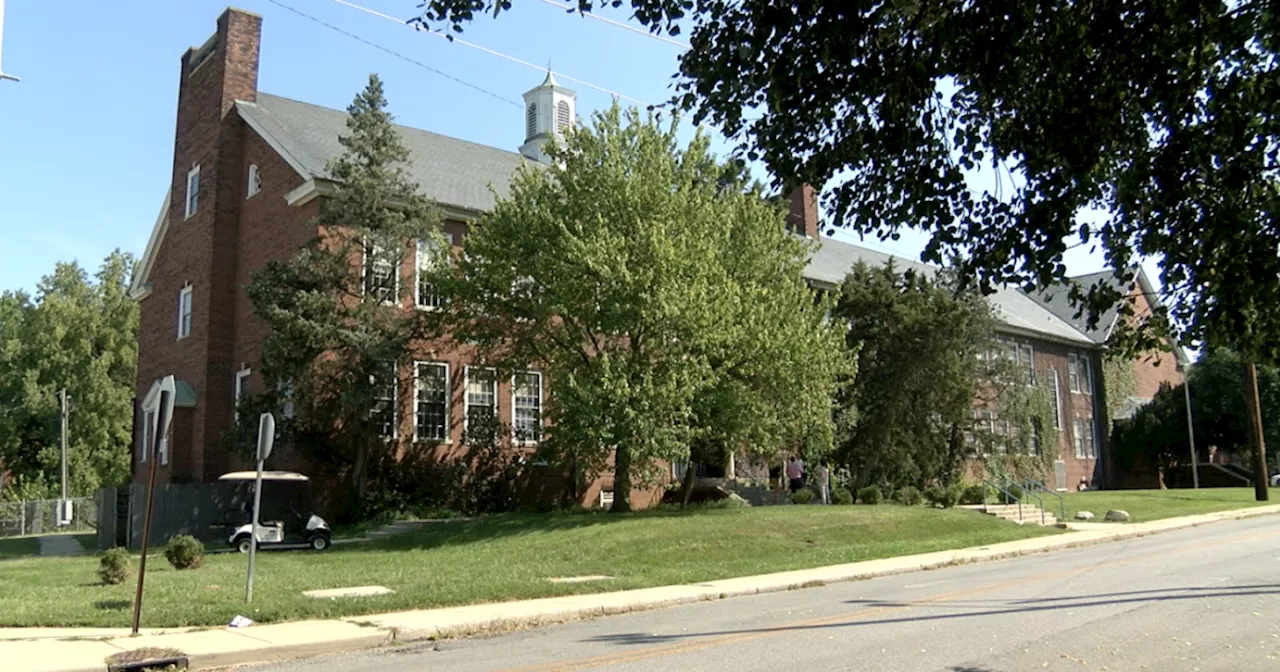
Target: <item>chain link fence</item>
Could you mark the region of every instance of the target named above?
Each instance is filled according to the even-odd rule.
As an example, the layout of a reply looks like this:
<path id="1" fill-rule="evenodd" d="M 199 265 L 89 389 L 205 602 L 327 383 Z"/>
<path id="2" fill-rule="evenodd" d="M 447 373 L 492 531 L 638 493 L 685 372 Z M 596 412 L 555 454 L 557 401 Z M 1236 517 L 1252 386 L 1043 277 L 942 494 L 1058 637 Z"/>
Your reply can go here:
<path id="1" fill-rule="evenodd" d="M 94 498 L 73 498 L 69 500 L 72 508 L 72 516 L 69 525 L 58 525 L 59 500 L 0 501 L 0 537 L 7 537 L 60 532 L 86 532 L 95 530 L 97 525 L 97 503 Z"/>

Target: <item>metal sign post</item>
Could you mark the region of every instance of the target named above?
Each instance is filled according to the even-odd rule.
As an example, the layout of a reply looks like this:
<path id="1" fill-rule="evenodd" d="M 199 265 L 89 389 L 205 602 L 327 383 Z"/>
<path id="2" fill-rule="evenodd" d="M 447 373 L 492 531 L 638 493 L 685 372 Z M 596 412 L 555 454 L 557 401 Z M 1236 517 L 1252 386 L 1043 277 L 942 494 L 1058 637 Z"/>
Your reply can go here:
<path id="1" fill-rule="evenodd" d="M 150 532 L 157 465 L 161 444 L 165 439 L 171 419 L 174 402 L 175 386 L 174 376 L 166 376 L 143 403 L 144 412 L 156 414 L 156 422 L 152 425 L 154 434 L 152 443 L 143 447 L 147 451 L 150 463 L 141 547 L 141 554 L 137 584 L 132 619 L 132 635 L 138 635 Z"/>
<path id="2" fill-rule="evenodd" d="M 254 499 L 252 515 L 245 599 L 247 604 L 251 602 L 252 598 L 256 551 L 258 543 L 262 481 L 264 462 L 269 456 L 273 447 L 275 428 L 274 416 L 270 413 L 263 413 L 260 417 L 257 445 L 257 471 L 255 480 Z"/>

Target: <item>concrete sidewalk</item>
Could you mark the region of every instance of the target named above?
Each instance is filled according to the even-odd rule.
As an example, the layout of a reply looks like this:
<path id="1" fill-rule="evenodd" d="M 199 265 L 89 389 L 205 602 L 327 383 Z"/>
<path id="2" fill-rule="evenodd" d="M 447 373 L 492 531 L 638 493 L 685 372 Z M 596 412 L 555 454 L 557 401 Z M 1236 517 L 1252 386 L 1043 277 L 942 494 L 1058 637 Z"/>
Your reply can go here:
<path id="1" fill-rule="evenodd" d="M 0 629 L 0 657 L 6 668 L 28 672 L 100 672 L 106 669 L 105 659 L 115 654 L 142 648 L 172 649 L 185 653 L 192 670 L 290 659 L 427 639 L 488 633 L 701 601 L 816 586 L 1044 552 L 1132 538 L 1226 520 L 1246 518 L 1280 513 L 1280 504 L 1255 508 L 1133 524 L 1116 524 L 1052 536 L 963 549 L 694 584 L 522 601 L 361 616 L 336 620 L 257 625 L 242 629 L 147 630 L 137 637 L 127 637 L 127 631 L 111 629 L 82 629 L 18 628 Z"/>

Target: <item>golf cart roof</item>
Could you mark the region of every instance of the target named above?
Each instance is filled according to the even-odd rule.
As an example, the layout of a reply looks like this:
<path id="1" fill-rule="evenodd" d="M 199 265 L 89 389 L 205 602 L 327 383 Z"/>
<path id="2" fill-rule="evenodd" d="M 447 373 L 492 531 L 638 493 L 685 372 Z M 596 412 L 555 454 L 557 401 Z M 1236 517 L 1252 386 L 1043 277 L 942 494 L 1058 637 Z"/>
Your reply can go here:
<path id="1" fill-rule="evenodd" d="M 278 471 L 263 471 L 262 476 L 263 480 L 282 481 L 309 481 L 308 477 L 302 474 L 294 472 Z M 252 481 L 256 479 L 257 471 L 242 471 L 240 472 L 232 472 L 221 475 L 218 480 L 223 481 L 239 481 L 243 480 Z"/>

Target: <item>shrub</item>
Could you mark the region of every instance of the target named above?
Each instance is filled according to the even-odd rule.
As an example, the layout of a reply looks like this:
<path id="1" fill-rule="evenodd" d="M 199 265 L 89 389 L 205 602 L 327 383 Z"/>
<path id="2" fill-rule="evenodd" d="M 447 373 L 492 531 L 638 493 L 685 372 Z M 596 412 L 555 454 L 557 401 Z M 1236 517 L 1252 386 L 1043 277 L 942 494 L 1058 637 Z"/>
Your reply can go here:
<path id="1" fill-rule="evenodd" d="M 897 491 L 894 496 L 895 500 L 899 503 L 906 506 L 917 506 L 923 503 L 924 499 L 919 489 L 912 486 L 904 486 Z"/>
<path id="2" fill-rule="evenodd" d="M 854 497 L 852 493 L 849 489 L 842 487 L 838 487 L 831 491 L 832 503 L 839 505 L 850 505 L 854 503 Z"/>
<path id="3" fill-rule="evenodd" d="M 204 548 L 202 543 L 190 535 L 179 535 L 171 538 L 168 543 L 165 550 L 165 557 L 176 570 L 194 569 L 202 565 Z"/>
<path id="4" fill-rule="evenodd" d="M 125 548 L 116 547 L 106 551 L 101 558 L 97 573 L 101 582 L 106 585 L 116 585 L 124 583 L 129 577 L 131 560 L 128 552 Z"/>
<path id="5" fill-rule="evenodd" d="M 956 484 L 946 487 L 939 484 L 933 484 L 928 487 L 925 492 L 925 497 L 932 505 L 944 508 L 950 508 L 955 506 L 959 501 L 963 493 L 963 486 Z"/>
<path id="6" fill-rule="evenodd" d="M 1021 486 L 1014 484 L 1006 488 L 1007 492 L 1016 500 L 1023 500 L 1025 493 Z"/>
<path id="7" fill-rule="evenodd" d="M 883 494 L 878 485 L 871 485 L 863 488 L 858 491 L 858 501 L 864 504 L 871 505 L 879 504 L 883 499 Z"/>
<path id="8" fill-rule="evenodd" d="M 981 484 L 969 485 L 964 489 L 960 501 L 966 505 L 980 505 L 985 503 L 988 493 L 988 486 Z"/>
<path id="9" fill-rule="evenodd" d="M 810 488 L 802 488 L 791 494 L 792 503 L 797 504 L 809 504 L 814 499 L 815 493 Z"/>

